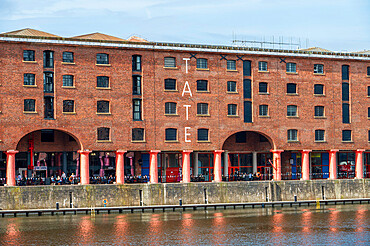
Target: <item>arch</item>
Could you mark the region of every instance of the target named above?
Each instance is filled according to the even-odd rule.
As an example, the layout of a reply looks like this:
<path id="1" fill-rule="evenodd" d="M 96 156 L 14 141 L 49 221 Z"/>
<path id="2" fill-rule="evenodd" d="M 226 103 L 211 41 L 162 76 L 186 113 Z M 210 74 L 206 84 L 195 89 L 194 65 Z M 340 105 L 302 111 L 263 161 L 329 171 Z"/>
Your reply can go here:
<path id="1" fill-rule="evenodd" d="M 223 141 L 222 149 L 226 150 L 245 151 L 255 151 L 264 150 L 269 151 L 276 148 L 275 144 L 272 138 L 268 135 L 260 131 L 238 131 L 234 132 L 226 138 L 224 142 Z M 259 139 L 258 143 L 257 145 L 254 141 L 255 148 L 244 149 L 249 146 L 248 145 L 248 139 L 253 140 Z M 245 133 L 246 142 L 237 143 L 236 139 L 238 135 L 243 135 Z M 268 143 L 267 145 L 266 143 L 266 139 Z"/>

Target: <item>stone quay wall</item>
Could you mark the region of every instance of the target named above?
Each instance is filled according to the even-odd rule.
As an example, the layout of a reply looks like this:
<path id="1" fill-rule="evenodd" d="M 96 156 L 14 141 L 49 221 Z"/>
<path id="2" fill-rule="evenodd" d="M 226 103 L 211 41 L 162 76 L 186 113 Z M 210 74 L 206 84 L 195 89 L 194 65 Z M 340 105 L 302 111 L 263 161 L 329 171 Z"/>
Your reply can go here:
<path id="1" fill-rule="evenodd" d="M 295 196 L 300 200 L 333 199 L 370 198 L 370 179 L 357 179 L 352 180 L 321 180 L 299 181 L 264 181 L 242 182 L 197 183 L 135 184 L 113 185 L 81 185 L 49 186 L 5 187 L 0 187 L 0 209 L 5 210 L 34 209 L 40 209 L 55 208 L 58 201 L 60 208 L 68 208 L 72 202 L 74 207 L 103 207 L 106 199 L 106 207 L 127 206 L 140 206 L 141 204 L 145 206 L 156 205 L 178 205 L 181 198 L 183 204 L 228 203 L 262 202 L 271 201 L 293 201 Z"/>

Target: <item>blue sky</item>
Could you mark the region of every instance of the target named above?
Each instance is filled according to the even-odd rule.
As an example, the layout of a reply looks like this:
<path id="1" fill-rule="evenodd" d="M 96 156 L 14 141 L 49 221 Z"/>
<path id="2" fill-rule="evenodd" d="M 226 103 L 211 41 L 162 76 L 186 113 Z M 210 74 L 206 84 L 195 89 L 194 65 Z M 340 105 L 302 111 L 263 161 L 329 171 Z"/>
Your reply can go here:
<path id="1" fill-rule="evenodd" d="M 0 33 L 29 27 L 66 37 L 98 32 L 104 33 L 122 38 L 127 38 L 132 35 L 137 35 L 151 41 L 189 43 L 216 44 L 231 45 L 233 38 L 245 40 L 272 41 L 272 36 L 276 42 L 283 37 L 285 42 L 301 43 L 301 48 L 316 46 L 336 51 L 349 51 L 370 50 L 370 0 L 238 0 L 146 0 L 0 0 Z"/>

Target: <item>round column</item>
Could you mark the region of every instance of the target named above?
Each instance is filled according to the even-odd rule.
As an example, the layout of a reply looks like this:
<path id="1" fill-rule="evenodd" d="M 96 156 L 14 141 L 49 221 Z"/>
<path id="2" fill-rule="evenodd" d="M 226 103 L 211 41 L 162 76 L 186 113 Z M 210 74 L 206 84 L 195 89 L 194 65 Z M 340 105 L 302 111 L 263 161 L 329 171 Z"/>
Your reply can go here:
<path id="1" fill-rule="evenodd" d="M 362 149 L 357 149 L 356 152 L 356 164 L 355 168 L 356 172 L 356 178 L 359 179 L 363 179 L 363 152 L 366 150 Z"/>
<path id="2" fill-rule="evenodd" d="M 185 183 L 189 183 L 191 181 L 190 176 L 190 153 L 194 151 L 190 150 L 183 150 L 182 153 L 182 182 Z"/>
<path id="3" fill-rule="evenodd" d="M 80 154 L 80 181 L 81 185 L 85 185 L 89 184 L 89 154 L 93 151 L 87 150 L 81 150 L 77 152 Z"/>
<path id="4" fill-rule="evenodd" d="M 310 154 L 311 150 L 303 150 L 301 151 L 302 155 L 302 180 L 310 180 Z"/>
<path id="5" fill-rule="evenodd" d="M 150 183 L 158 183 L 158 171 L 157 154 L 161 151 L 159 150 L 152 150 L 149 152 L 150 156 Z"/>
<path id="6" fill-rule="evenodd" d="M 9 186 L 16 186 L 16 182 L 15 177 L 16 176 L 15 169 L 15 154 L 19 152 L 20 151 L 13 150 L 9 150 L 7 151 L 6 152 L 7 157 L 6 162 L 6 184 Z"/>
<path id="7" fill-rule="evenodd" d="M 337 179 L 337 163 L 336 158 L 337 152 L 340 150 L 334 149 L 333 149 L 329 151 L 329 179 Z"/>
<path id="8" fill-rule="evenodd" d="M 214 153 L 214 182 L 220 182 L 222 181 L 221 164 L 221 154 L 225 151 L 223 150 L 215 150 Z"/>
<path id="9" fill-rule="evenodd" d="M 124 154 L 127 152 L 123 150 L 117 150 L 116 153 L 116 183 L 119 184 L 124 184 Z"/>
<path id="10" fill-rule="evenodd" d="M 281 179 L 281 153 L 285 150 L 271 150 L 269 151 L 273 153 L 273 180 L 278 181 L 282 180 Z"/>

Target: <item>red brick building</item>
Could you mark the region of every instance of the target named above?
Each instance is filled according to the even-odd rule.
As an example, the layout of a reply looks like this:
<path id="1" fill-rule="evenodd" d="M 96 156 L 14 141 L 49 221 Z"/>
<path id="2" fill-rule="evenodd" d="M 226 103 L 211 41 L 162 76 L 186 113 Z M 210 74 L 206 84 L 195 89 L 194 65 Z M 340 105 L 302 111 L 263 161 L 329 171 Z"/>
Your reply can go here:
<path id="1" fill-rule="evenodd" d="M 32 173 L 45 177 L 75 173 L 81 177 L 81 184 L 89 183 L 89 177 L 111 175 L 117 175 L 117 183 L 122 183 L 125 175 L 151 175 L 151 182 L 161 182 L 190 181 L 190 176 L 201 176 L 204 181 L 220 181 L 224 178 L 242 174 L 259 173 L 263 179 L 361 178 L 370 175 L 370 56 L 368 52 L 350 53 L 338 53 L 316 48 L 303 50 L 287 50 L 149 42 L 136 37 L 126 40 L 98 33 L 66 38 L 30 29 L 0 34 L 0 152 L 0 178 L 6 178 L 9 185 L 15 185 L 14 177 L 19 173 L 29 177 Z"/>

